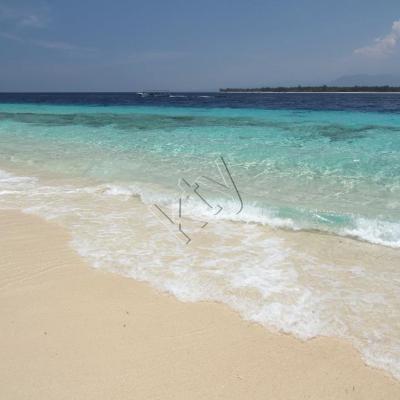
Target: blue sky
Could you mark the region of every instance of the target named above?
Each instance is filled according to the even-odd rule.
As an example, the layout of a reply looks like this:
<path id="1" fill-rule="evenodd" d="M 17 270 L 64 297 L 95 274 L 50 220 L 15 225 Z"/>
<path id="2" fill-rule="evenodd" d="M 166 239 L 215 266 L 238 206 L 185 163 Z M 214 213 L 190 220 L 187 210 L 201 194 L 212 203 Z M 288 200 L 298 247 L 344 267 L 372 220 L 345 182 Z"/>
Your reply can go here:
<path id="1" fill-rule="evenodd" d="M 247 87 L 263 85 L 326 83 L 343 75 L 363 73 L 400 75 L 400 21 L 400 0 L 352 0 L 283 0 L 279 1 L 263 0 L 137 0 L 38 1 L 0 0 L 0 91 L 125 91 L 150 89 L 189 90 L 214 90 L 225 86 Z"/>

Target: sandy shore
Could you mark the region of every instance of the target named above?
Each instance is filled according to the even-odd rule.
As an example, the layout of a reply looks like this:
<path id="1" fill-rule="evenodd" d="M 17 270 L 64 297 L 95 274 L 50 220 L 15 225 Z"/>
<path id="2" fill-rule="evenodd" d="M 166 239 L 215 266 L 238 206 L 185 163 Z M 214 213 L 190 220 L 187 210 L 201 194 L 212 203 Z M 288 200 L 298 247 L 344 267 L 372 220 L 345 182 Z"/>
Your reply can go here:
<path id="1" fill-rule="evenodd" d="M 68 246 L 69 235 L 61 228 L 34 217 L 14 212 L 1 212 L 0 218 L 0 399 L 8 399 L 191 399 L 364 399 L 400 399 L 400 384 L 385 373 L 365 366 L 359 355 L 349 344 L 331 338 L 320 338 L 304 343 L 290 336 L 273 334 L 261 327 L 242 320 L 225 306 L 210 303 L 184 304 L 167 295 L 158 293 L 142 283 L 92 269 Z"/>

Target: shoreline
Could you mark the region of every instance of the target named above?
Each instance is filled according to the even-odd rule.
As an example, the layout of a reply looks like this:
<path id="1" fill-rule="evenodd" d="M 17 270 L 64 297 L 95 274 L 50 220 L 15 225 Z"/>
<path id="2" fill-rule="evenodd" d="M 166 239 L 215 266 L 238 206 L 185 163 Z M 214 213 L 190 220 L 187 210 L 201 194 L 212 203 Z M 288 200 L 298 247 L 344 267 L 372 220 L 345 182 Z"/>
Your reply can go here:
<path id="1" fill-rule="evenodd" d="M 130 399 L 134 398 L 193 399 L 258 399 L 272 398 L 295 399 L 400 399 L 400 383 L 383 371 L 366 366 L 357 351 L 348 343 L 341 339 L 320 337 L 304 342 L 289 335 L 270 332 L 261 326 L 242 319 L 225 305 L 207 302 L 182 303 L 170 295 L 158 292 L 146 284 L 111 273 L 93 269 L 69 247 L 69 234 L 62 228 L 39 218 L 16 211 L 0 211 L 0 278 L 1 352 L 4 356 L 0 369 L 0 397 L 20 399 L 41 398 Z"/>

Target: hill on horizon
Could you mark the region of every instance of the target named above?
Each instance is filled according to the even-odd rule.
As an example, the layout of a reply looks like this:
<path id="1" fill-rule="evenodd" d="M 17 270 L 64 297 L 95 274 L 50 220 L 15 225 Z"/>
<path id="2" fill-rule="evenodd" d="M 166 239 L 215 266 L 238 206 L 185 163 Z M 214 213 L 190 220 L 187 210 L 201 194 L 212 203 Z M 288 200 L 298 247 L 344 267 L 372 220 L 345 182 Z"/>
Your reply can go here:
<path id="1" fill-rule="evenodd" d="M 327 86 L 353 87 L 354 86 L 393 86 L 400 87 L 400 76 L 397 76 L 389 74 L 380 74 L 376 75 L 360 74 L 356 74 L 352 75 L 345 75 L 334 80 L 329 82 Z"/>

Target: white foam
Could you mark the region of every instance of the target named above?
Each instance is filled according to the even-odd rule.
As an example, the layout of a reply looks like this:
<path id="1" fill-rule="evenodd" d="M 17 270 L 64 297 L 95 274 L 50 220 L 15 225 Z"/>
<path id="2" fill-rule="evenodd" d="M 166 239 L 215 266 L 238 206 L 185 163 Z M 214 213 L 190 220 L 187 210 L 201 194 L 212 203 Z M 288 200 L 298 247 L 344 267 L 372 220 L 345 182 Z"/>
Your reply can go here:
<path id="1" fill-rule="evenodd" d="M 345 235 L 355 237 L 367 241 L 371 243 L 378 244 L 395 248 L 400 248 L 400 223 L 362 218 L 357 218 L 355 221 L 355 228 L 344 229 L 343 232 Z"/>
<path id="2" fill-rule="evenodd" d="M 294 221 L 293 219 L 279 217 L 279 211 L 246 202 L 245 208 L 238 214 L 238 201 L 223 199 L 213 202 L 220 204 L 222 208 L 221 212 L 215 215 L 215 209 L 210 209 L 200 201 L 190 198 L 182 202 L 182 211 L 186 217 L 211 220 L 221 220 L 261 224 L 275 228 L 295 230 L 306 230 L 314 228 L 310 223 Z M 372 243 L 395 248 L 400 248 L 400 223 L 357 217 L 352 218 L 353 227 L 335 229 L 330 223 L 325 229 L 330 232 L 343 236 L 348 236 Z M 100 185 L 86 190 L 101 192 L 111 196 L 120 196 L 128 200 L 133 196 L 140 198 L 142 202 L 149 205 L 156 204 L 168 207 L 173 213 L 177 213 L 179 202 L 179 192 L 171 190 L 169 191 L 156 185 L 144 184 L 136 185 L 122 185 L 112 184 Z M 316 218 L 324 222 L 330 222 L 330 220 L 315 213 Z M 318 226 L 323 231 L 324 225 Z"/>

